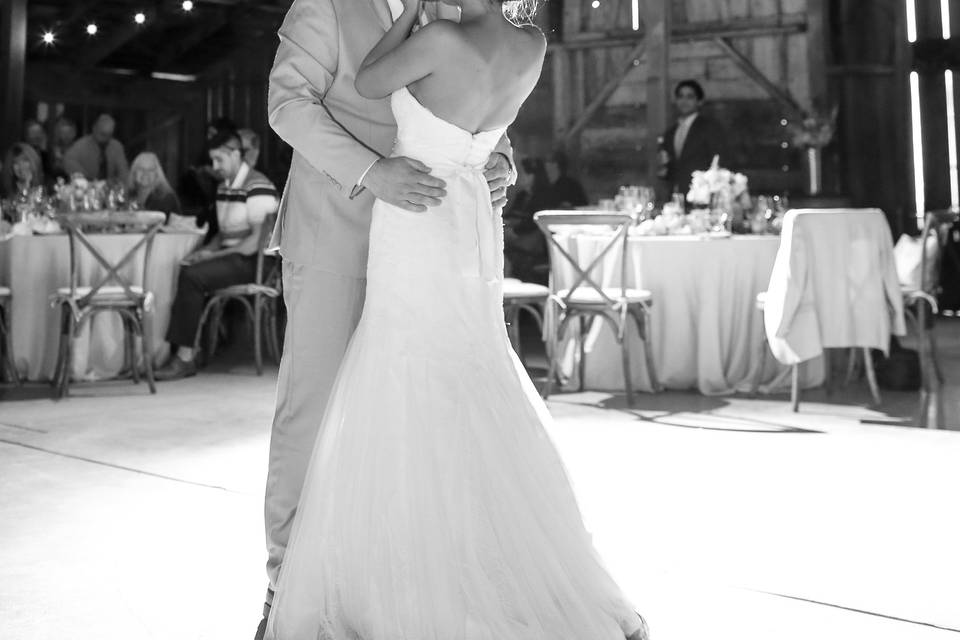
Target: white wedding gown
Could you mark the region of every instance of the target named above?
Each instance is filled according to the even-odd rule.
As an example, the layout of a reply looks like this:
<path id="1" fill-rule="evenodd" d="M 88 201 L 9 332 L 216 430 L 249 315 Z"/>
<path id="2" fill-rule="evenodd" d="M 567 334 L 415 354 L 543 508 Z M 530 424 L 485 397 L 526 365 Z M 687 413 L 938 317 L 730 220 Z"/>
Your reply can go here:
<path id="1" fill-rule="evenodd" d="M 505 129 L 470 133 L 433 115 L 405 88 L 391 96 L 399 135 L 394 153 L 421 160 L 447 182 L 447 198 L 424 213 L 407 212 L 378 200 L 373 211 L 365 308 L 341 368 L 307 474 L 268 625 L 268 638 L 291 640 L 622 640 L 640 627 L 640 620 L 595 553 L 561 461 L 544 428 L 551 416 L 509 345 L 502 312 L 502 223 L 498 212 L 493 212 L 482 168 Z"/>

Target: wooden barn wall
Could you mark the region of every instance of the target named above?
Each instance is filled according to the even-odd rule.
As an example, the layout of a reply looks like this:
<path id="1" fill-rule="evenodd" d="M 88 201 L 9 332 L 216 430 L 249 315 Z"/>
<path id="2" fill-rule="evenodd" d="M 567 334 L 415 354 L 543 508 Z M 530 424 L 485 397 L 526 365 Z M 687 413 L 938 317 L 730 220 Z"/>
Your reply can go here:
<path id="1" fill-rule="evenodd" d="M 673 41 L 670 53 L 671 84 L 685 78 L 697 79 L 708 93 L 705 110 L 724 122 L 730 137 L 730 157 L 721 159 L 725 166 L 749 173 L 754 190 L 777 192 L 796 190 L 803 182 L 800 152 L 782 145 L 788 138 L 781 122 L 786 116 L 783 109 L 711 40 Z M 646 138 L 646 55 L 641 55 L 616 91 L 583 132 L 575 161 L 586 188 L 594 199 L 610 194 L 619 184 L 647 182 L 648 169 L 643 151 Z M 812 105 L 806 32 L 732 39 L 733 45 L 775 84 L 788 92 L 804 109 Z M 672 20 L 676 24 L 707 25 L 748 20 L 794 24 L 806 21 L 807 0 L 674 0 Z M 570 55 L 570 118 L 574 117 L 625 60 L 633 45 L 576 50 Z M 563 130 L 567 123 L 543 123 L 542 115 L 550 112 L 554 94 L 550 55 L 541 82 L 512 132 L 532 155 L 543 155 L 560 143 L 553 131 Z M 563 24 L 563 39 L 570 40 L 578 33 L 620 31 L 631 29 L 631 0 L 603 0 L 595 10 L 589 0 L 580 0 L 580 24 Z M 551 19 L 553 29 L 558 29 L 556 9 Z"/>

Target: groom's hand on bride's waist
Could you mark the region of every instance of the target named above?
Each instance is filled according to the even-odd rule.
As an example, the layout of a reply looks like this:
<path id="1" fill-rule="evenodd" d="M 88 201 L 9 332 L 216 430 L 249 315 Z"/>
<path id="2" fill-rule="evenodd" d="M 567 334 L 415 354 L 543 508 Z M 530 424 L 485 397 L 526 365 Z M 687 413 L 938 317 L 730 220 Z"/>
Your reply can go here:
<path id="1" fill-rule="evenodd" d="M 403 209 L 418 212 L 426 211 L 427 207 L 439 205 L 442 198 L 446 196 L 445 188 L 446 184 L 443 180 L 430 175 L 430 168 L 417 160 L 404 157 L 379 158 L 362 179 L 362 186 L 368 189 L 378 198 Z"/>
<path id="2" fill-rule="evenodd" d="M 490 190 L 492 207 L 495 209 L 503 207 L 506 203 L 506 193 L 512 169 L 509 161 L 503 153 L 497 152 L 493 152 L 489 158 L 484 168 L 484 175 L 486 179 Z"/>

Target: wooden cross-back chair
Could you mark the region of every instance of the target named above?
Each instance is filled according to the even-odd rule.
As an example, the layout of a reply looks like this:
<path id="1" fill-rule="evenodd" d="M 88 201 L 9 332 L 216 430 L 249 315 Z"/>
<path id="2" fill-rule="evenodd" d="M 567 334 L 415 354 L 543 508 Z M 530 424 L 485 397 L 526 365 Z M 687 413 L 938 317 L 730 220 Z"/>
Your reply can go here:
<path id="1" fill-rule="evenodd" d="M 123 324 L 125 369 L 129 371 L 134 382 L 140 383 L 139 367 L 142 362 L 150 393 L 156 393 L 152 363 L 153 353 L 148 323 L 151 317 L 153 297 L 147 286 L 147 277 L 154 239 L 167 218 L 162 212 L 140 211 L 61 214 L 56 218 L 69 237 L 70 263 L 69 286 L 58 289 L 52 303 L 60 309 L 60 337 L 59 352 L 54 376 L 52 380 L 58 398 L 68 394 L 69 388 L 73 342 L 79 335 L 85 322 L 101 312 L 113 312 L 119 315 Z M 142 232 L 135 244 L 116 261 L 109 260 L 86 233 L 91 232 L 109 232 L 119 228 Z M 80 258 L 83 253 L 89 254 L 105 272 L 92 286 L 79 285 Z M 143 285 L 136 285 L 121 272 L 134 263 L 142 248 Z M 141 348 L 137 354 L 137 338 Z"/>
<path id="2" fill-rule="evenodd" d="M 548 323 L 547 340 L 550 363 L 544 395 L 549 396 L 555 378 L 559 371 L 559 343 L 563 338 L 571 321 L 578 319 L 580 323 L 579 348 L 579 385 L 583 389 L 585 368 L 585 344 L 587 321 L 599 318 L 611 327 L 621 352 L 625 392 L 628 404 L 633 405 L 633 392 L 627 331 L 631 318 L 644 345 L 647 373 L 654 391 L 660 390 L 651 350 L 650 321 L 651 315 L 649 309 L 654 299 L 650 291 L 628 287 L 628 230 L 637 223 L 637 215 L 622 213 L 588 213 L 565 211 L 543 211 L 535 214 L 534 219 L 547 239 L 551 264 L 548 316 L 555 320 Z M 594 227 L 609 236 L 602 250 L 585 266 L 556 236 L 566 234 L 571 226 L 585 228 Z M 609 256 L 617 251 L 619 286 L 606 288 L 593 275 Z M 572 272 L 573 279 L 569 284 L 565 281 Z"/>
<path id="3" fill-rule="evenodd" d="M 195 334 L 193 347 L 196 353 L 202 353 L 201 345 L 204 326 L 208 328 L 207 358 L 212 357 L 218 345 L 220 328 L 224 308 L 227 302 L 234 300 L 242 304 L 252 328 L 255 364 L 257 375 L 262 375 L 262 343 L 265 334 L 268 351 L 278 365 L 281 355 L 279 317 L 279 309 L 281 294 L 281 280 L 277 260 L 268 259 L 267 250 L 276 218 L 276 213 L 266 217 L 260 229 L 254 282 L 229 286 L 216 290 L 206 302 Z"/>

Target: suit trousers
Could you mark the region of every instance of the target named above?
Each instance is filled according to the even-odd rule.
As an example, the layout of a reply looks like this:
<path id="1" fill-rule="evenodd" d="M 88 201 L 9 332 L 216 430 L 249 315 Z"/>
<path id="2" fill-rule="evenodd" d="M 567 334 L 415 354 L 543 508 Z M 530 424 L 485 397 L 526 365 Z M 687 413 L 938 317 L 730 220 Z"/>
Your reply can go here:
<path id="1" fill-rule="evenodd" d="M 284 260 L 282 264 L 284 299 L 287 310 L 287 324 L 278 381 L 276 408 L 271 433 L 264 513 L 268 556 L 267 567 L 270 588 L 267 594 L 267 604 L 271 604 L 306 472 L 334 382 L 349 342 L 359 321 L 365 296 L 366 280 Z"/>

